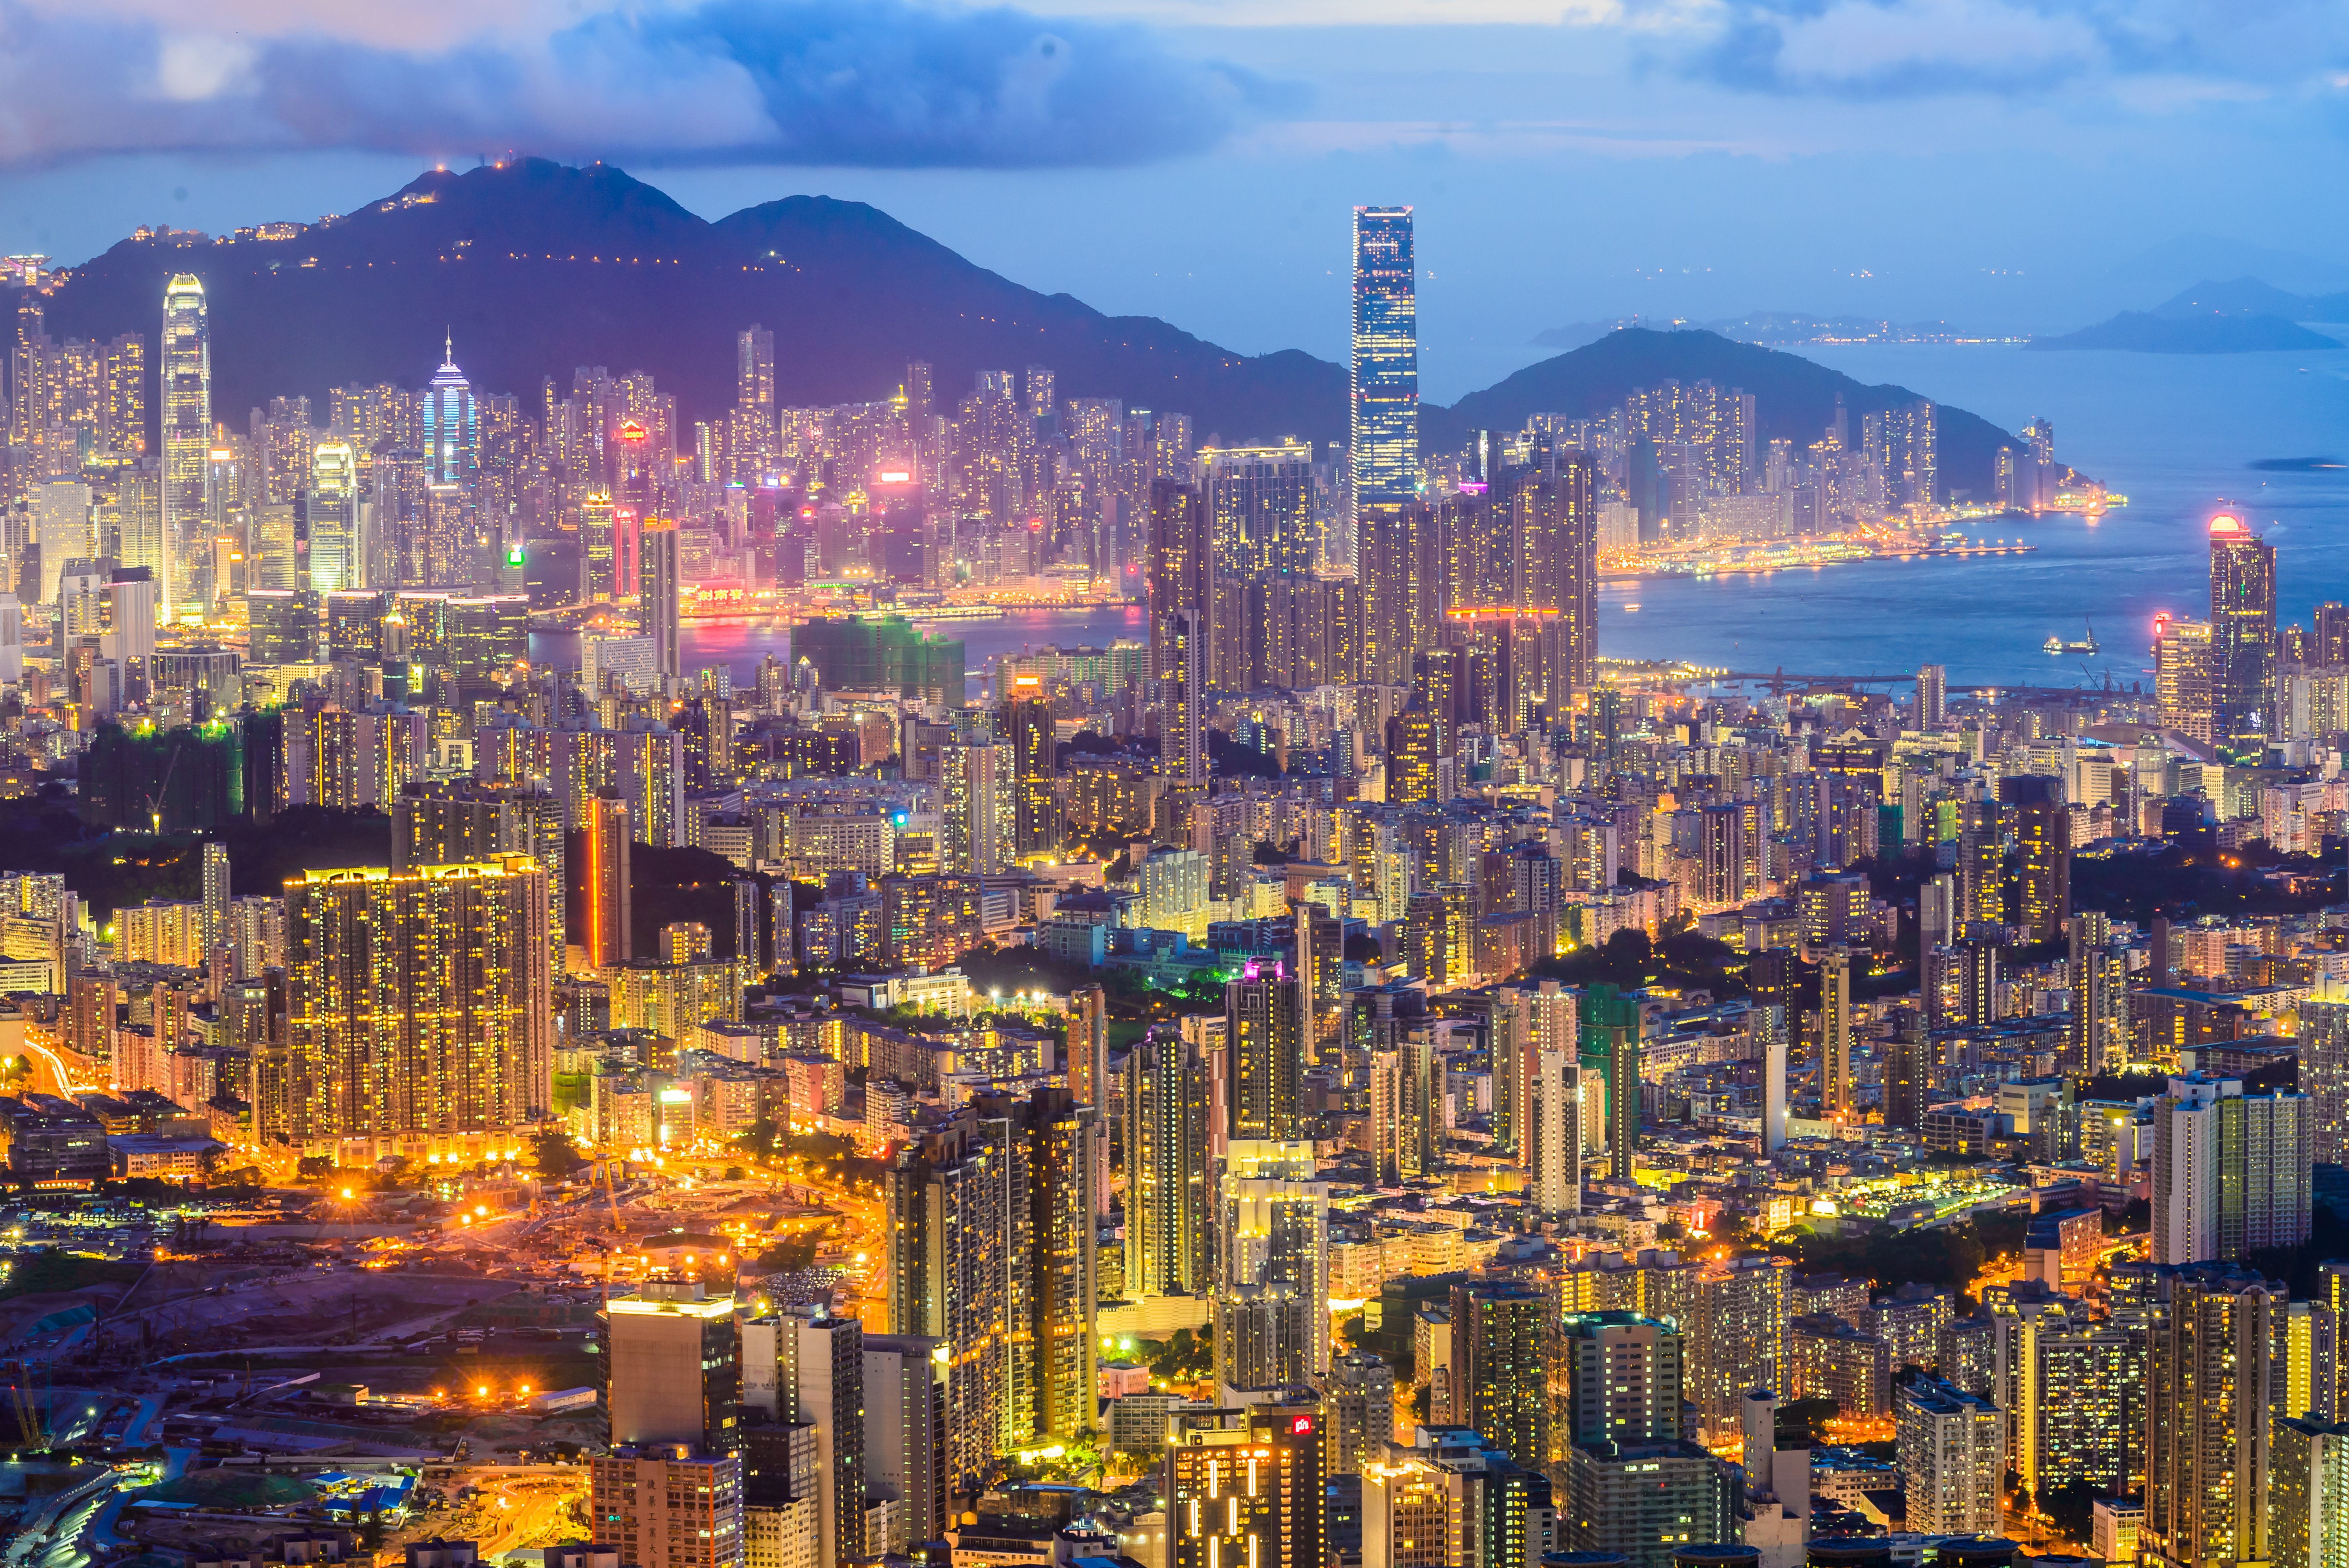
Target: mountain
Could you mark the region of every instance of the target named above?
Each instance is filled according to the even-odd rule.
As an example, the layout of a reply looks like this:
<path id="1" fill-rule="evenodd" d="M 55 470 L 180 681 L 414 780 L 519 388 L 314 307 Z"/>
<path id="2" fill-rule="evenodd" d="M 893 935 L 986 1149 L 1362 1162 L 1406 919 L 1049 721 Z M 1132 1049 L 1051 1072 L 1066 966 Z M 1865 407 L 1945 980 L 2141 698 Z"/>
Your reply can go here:
<path id="1" fill-rule="evenodd" d="M 1584 418 L 1619 402 L 1633 389 L 1670 377 L 1686 382 L 1703 379 L 1755 395 L 1759 439 L 1787 438 L 1801 448 L 1816 440 L 1832 419 L 1836 397 L 1841 394 L 1856 441 L 1861 415 L 1918 399 L 1920 394 L 1896 385 L 1867 385 L 1802 356 L 1731 340 L 1712 331 L 1628 328 L 1526 368 L 1445 409 L 1429 407 L 1423 413 L 1423 444 L 1436 450 L 1459 447 L 1473 428 L 1520 428 L 1528 415 L 1543 411 Z M 2022 443 L 1976 415 L 1943 404 L 1937 419 L 1938 464 L 1944 486 L 1976 499 L 1994 493 L 1996 449 Z"/>
<path id="2" fill-rule="evenodd" d="M 2282 290 L 2255 277 L 2245 276 L 2224 281 L 2202 280 L 2153 307 L 2151 315 L 2169 319 L 2211 316 L 2271 315 L 2291 321 L 2345 319 L 2325 311 L 2349 309 L 2349 295 L 2314 296 Z"/>
<path id="3" fill-rule="evenodd" d="M 1347 370 L 1297 350 L 1241 356 L 1147 316 L 1108 316 L 1065 294 L 1046 295 L 1009 282 L 865 204 L 797 195 L 707 222 L 620 170 L 528 159 L 462 171 L 429 171 L 387 199 L 328 223 L 270 226 L 221 241 L 170 231 L 126 240 L 65 273 L 46 304 L 50 335 L 102 338 L 134 330 L 154 340 L 166 279 L 185 271 L 203 280 L 210 311 L 213 411 L 233 425 L 273 396 L 306 393 L 320 410 L 330 386 L 387 382 L 420 387 L 439 362 L 444 331 L 476 388 L 517 395 L 534 410 L 546 377 L 566 394 L 577 366 L 650 371 L 687 420 L 717 417 L 734 404 L 734 335 L 755 322 L 775 332 L 777 395 L 787 406 L 818 406 L 888 397 L 916 358 L 931 362 L 936 400 L 951 409 L 979 370 L 1051 366 L 1060 396 L 1120 397 L 1128 406 L 1188 413 L 1200 438 L 1340 440 L 1347 420 Z M 1853 418 L 1918 396 L 1899 387 L 1868 387 L 1811 361 L 1701 332 L 1633 327 L 1525 369 L 1451 408 L 1423 406 L 1423 444 L 1454 449 L 1472 427 L 1517 426 L 1534 411 L 1587 415 L 1665 377 L 1705 378 L 1755 393 L 1764 436 L 1816 440 L 1841 391 Z M 1944 408 L 1940 438 L 1947 482 L 1978 496 L 1990 494 L 1994 448 L 2010 438 L 1961 409 Z"/>
<path id="4" fill-rule="evenodd" d="M 2269 314 L 2165 315 L 2144 312 L 2123 312 L 2103 322 L 2072 333 L 2052 337 L 2035 337 L 2023 346 L 2030 351 L 2107 350 L 2145 353 L 2210 355 L 2275 351 L 2318 352 L 2342 349 L 2341 341 L 2313 331 L 2282 315 Z"/>
<path id="5" fill-rule="evenodd" d="M 1064 294 L 1048 296 L 1009 282 L 866 205 L 817 197 L 788 197 L 709 222 L 617 169 L 525 160 L 469 170 L 427 172 L 386 201 L 285 239 L 209 241 L 179 233 L 126 240 L 70 272 L 47 305 L 52 337 L 156 334 L 164 284 L 172 273 L 193 272 L 207 288 L 215 416 L 235 424 L 273 396 L 304 392 L 320 406 L 329 386 L 389 381 L 420 387 L 439 362 L 444 331 L 476 388 L 517 394 L 533 408 L 547 377 L 566 395 L 576 366 L 650 371 L 687 420 L 717 417 L 734 403 L 734 335 L 756 322 L 775 332 L 777 396 L 792 406 L 879 399 L 901 385 L 909 360 L 931 362 L 936 399 L 950 410 L 980 369 L 1051 366 L 1061 397 L 1115 397 L 1133 407 L 1189 412 L 1201 437 L 1336 439 L 1345 428 L 1346 371 L 1299 351 L 1239 356 L 1150 317 L 1109 317 Z"/>

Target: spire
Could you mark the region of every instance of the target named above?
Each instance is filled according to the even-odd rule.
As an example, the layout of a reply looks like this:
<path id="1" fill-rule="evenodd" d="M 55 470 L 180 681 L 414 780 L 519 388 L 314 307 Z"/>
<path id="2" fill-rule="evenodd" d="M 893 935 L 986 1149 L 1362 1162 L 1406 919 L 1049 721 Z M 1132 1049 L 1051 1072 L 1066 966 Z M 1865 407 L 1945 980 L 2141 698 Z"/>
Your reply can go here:
<path id="1" fill-rule="evenodd" d="M 450 329 L 444 327 L 444 365 L 453 365 L 453 335 Z"/>

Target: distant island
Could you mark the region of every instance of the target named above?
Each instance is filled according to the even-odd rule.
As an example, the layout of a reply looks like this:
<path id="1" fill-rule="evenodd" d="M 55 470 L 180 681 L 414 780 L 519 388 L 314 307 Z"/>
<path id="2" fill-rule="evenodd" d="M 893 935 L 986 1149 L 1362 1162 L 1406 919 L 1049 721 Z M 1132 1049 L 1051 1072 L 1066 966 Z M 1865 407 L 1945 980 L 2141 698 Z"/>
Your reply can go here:
<path id="1" fill-rule="evenodd" d="M 1865 344 L 1963 344 L 2023 342 L 2023 337 L 1970 332 L 1940 320 L 1902 323 L 1866 317 L 1838 316 L 1823 317 L 1790 312 L 1755 312 L 1744 316 L 1704 321 L 1635 316 L 1577 323 L 1539 332 L 1532 340 L 1535 346 L 1569 350 L 1589 345 L 1616 331 L 1642 327 L 1659 330 L 1702 330 L 1742 343 L 1771 346 Z"/>
<path id="2" fill-rule="evenodd" d="M 2282 316 L 2266 314 L 2168 316 L 2147 312 L 2123 312 L 2103 322 L 2065 335 L 2033 337 L 2023 346 L 2029 351 L 2099 350 L 2147 353 L 2206 355 L 2281 351 L 2322 352 L 2341 350 L 2343 343 Z"/>

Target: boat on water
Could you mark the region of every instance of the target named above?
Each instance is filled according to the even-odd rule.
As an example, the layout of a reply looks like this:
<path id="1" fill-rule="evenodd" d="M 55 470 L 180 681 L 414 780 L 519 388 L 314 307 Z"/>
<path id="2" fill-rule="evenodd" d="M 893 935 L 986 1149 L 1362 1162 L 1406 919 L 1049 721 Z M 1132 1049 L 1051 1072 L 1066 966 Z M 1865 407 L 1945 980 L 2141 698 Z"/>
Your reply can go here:
<path id="1" fill-rule="evenodd" d="M 2085 638 L 2078 640 L 2066 640 L 2058 635 L 2052 634 L 2043 643 L 2043 649 L 2048 655 L 2096 655 L 2100 650 L 2093 632 L 2093 625 L 2084 622 L 2086 631 Z"/>

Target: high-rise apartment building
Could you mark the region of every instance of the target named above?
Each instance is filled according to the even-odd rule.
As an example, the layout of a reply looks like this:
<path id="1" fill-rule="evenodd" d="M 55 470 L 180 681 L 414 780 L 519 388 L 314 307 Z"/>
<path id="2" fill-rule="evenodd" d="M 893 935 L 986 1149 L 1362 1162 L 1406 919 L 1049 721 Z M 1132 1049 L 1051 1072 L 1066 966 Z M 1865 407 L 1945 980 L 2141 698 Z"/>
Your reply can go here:
<path id="1" fill-rule="evenodd" d="M 2153 1109 L 2154 1147 L 2151 1200 L 2154 1262 L 2169 1264 L 2241 1260 L 2256 1250 L 2298 1245 L 2310 1236 L 2314 1108 L 2309 1096 L 2291 1093 L 2243 1094 L 2240 1081 L 2196 1073 L 2172 1078 Z"/>
<path id="2" fill-rule="evenodd" d="M 1994 1534 L 2001 1531 L 2004 1444 L 2002 1413 L 1986 1398 L 1939 1378 L 1925 1378 L 1901 1387 L 1896 1397 L 1896 1437 L 1898 1455 L 1913 1527 L 1927 1534 Z"/>
<path id="3" fill-rule="evenodd" d="M 2215 739 L 2214 715 L 2218 684 L 2213 624 L 2205 621 L 2164 617 L 2157 617 L 2155 645 L 2155 689 L 2158 722 L 2164 728 L 2174 729 L 2191 739 L 2210 745 Z"/>
<path id="4" fill-rule="evenodd" d="M 1353 218 L 1353 300 L 1349 449 L 1356 516 L 1371 509 L 1398 510 L 1415 500 L 1420 487 L 1415 300 L 1415 256 L 1411 207 L 1357 207 Z"/>
<path id="5" fill-rule="evenodd" d="M 1136 1041 L 1125 1063 L 1125 1290 L 1131 1298 L 1205 1293 L 1212 1283 L 1208 1248 L 1213 1222 L 1208 1169 L 1209 1121 L 1215 1093 L 1208 1057 L 1195 1042 L 1161 1037 Z"/>
<path id="6" fill-rule="evenodd" d="M 2061 940 L 2070 911 L 2070 813 L 2064 797 L 2063 781 L 2044 774 L 2002 778 L 1998 784 L 2002 812 L 2012 826 L 2021 861 L 2013 922 L 2028 943 Z"/>
<path id="7" fill-rule="evenodd" d="M 1226 983 L 1226 1057 L 1230 1076 L 1226 1091 L 1229 1136 L 1236 1140 L 1287 1140 L 1301 1136 L 1304 1129 L 1303 1086 L 1306 1016 L 1303 985 L 1280 965 L 1246 964 L 1241 977 Z"/>
<path id="8" fill-rule="evenodd" d="M 1552 1441 L 1558 1445 L 1669 1441 L 1680 1438 L 1684 1382 L 1684 1336 L 1672 1326 L 1631 1310 L 1566 1314 L 1558 1326 L 1550 1387 Z"/>
<path id="9" fill-rule="evenodd" d="M 1221 1249 L 1215 1297 L 1216 1369 L 1220 1387 L 1233 1391 L 1274 1388 L 1309 1382 L 1328 1372 L 1330 1348 L 1326 1331 L 1329 1294 L 1328 1185 L 1317 1180 L 1311 1142 L 1233 1139 L 1226 1147 L 1216 1188 L 1221 1207 L 1218 1239 Z"/>
<path id="10" fill-rule="evenodd" d="M 864 1336 L 864 1485 L 869 1495 L 897 1505 L 905 1520 L 909 1542 L 942 1540 L 948 1526 L 949 1497 L 946 1481 L 945 1382 L 939 1343 L 925 1336 Z"/>
<path id="11" fill-rule="evenodd" d="M 2272 1424 L 2270 1454 L 2268 1559 L 2274 1568 L 2332 1568 L 2349 1560 L 2349 1427 L 2316 1418 L 2278 1417 Z"/>
<path id="12" fill-rule="evenodd" d="M 2268 1562 L 2269 1396 L 2275 1318 L 2286 1296 L 2283 1287 L 2232 1264 L 2198 1264 L 2162 1271 L 2158 1280 L 2164 1298 L 2152 1324 L 2147 1410 L 2147 1484 L 2142 1547 L 2145 1558 L 2173 1567 Z"/>
<path id="13" fill-rule="evenodd" d="M 833 1317 L 821 1307 L 807 1306 L 747 1321 L 740 1326 L 741 1403 L 776 1420 L 808 1424 L 814 1429 L 819 1504 L 817 1521 L 819 1563 L 833 1563 L 867 1555 L 864 1527 L 866 1484 L 866 1408 L 863 1326 L 856 1317 Z"/>
<path id="14" fill-rule="evenodd" d="M 564 860 L 564 929 L 587 967 L 596 969 L 617 967 L 634 955 L 630 854 L 634 834 L 630 812 L 626 803 L 601 794 L 587 796 L 577 803 L 576 824 L 565 833 Z"/>
<path id="15" fill-rule="evenodd" d="M 939 868 L 947 872 L 994 876 L 1013 868 L 1017 858 L 1018 789 L 1014 745 L 989 738 L 967 744 L 947 744 L 939 748 L 941 830 L 939 837 Z"/>
<path id="16" fill-rule="evenodd" d="M 1785 1258 L 1748 1256 L 1704 1264 L 1685 1278 L 1686 1305 L 1677 1311 L 1642 1301 L 1640 1310 L 1679 1321 L 1688 1339 L 1686 1364 L 1688 1398 L 1696 1405 L 1701 1431 L 1708 1442 L 1729 1442 L 1740 1430 L 1743 1392 L 1751 1387 L 1788 1388 L 1785 1333 L 1792 1264 Z"/>
<path id="17" fill-rule="evenodd" d="M 1454 1422 L 1478 1431 L 1490 1444 L 1531 1468 L 1547 1463 L 1551 1453 L 1552 1413 L 1547 1376 L 1547 1293 L 1523 1283 L 1478 1281 L 1451 1287 L 1450 1308 Z"/>
<path id="18" fill-rule="evenodd" d="M 496 861 L 396 872 L 382 868 L 307 872 L 285 885 L 290 1090 L 287 1126 L 277 1131 L 301 1150 L 373 1158 L 443 1145 L 455 1153 L 501 1133 L 519 1137 L 550 1109 L 552 1079 L 547 874 L 525 856 L 500 856 Z"/>
<path id="19" fill-rule="evenodd" d="M 688 1444 L 620 1445 L 590 1460 L 590 1516 L 595 1537 L 616 1549 L 623 1562 L 687 1568 L 744 1568 L 742 1478 L 740 1461 L 729 1452 L 698 1452 Z"/>

